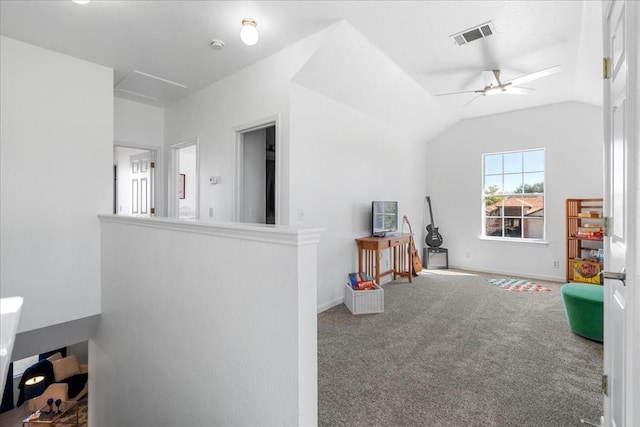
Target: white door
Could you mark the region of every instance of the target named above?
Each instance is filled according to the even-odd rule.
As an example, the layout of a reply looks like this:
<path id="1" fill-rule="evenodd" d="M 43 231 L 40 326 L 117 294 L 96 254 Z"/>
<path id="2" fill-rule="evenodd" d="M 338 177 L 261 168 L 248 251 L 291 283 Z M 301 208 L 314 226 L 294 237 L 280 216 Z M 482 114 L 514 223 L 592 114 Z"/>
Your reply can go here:
<path id="1" fill-rule="evenodd" d="M 151 176 L 152 178 L 151 170 L 152 166 L 151 155 L 150 151 L 130 156 L 131 198 L 131 214 L 135 216 L 150 216 L 152 212 L 152 203 L 151 199 L 152 195 Z"/>
<path id="2" fill-rule="evenodd" d="M 632 323 L 633 301 L 630 291 L 634 285 L 635 259 L 637 244 L 632 237 L 636 232 L 636 200 L 633 183 L 637 173 L 637 145 L 632 142 L 637 119 L 635 103 L 637 96 L 631 92 L 629 77 L 637 80 L 637 72 L 628 60 L 628 55 L 637 55 L 630 49 L 636 45 L 635 36 L 629 37 L 634 31 L 634 1 L 613 0 L 603 2 L 604 57 L 609 61 L 605 66 L 604 95 L 605 161 L 605 184 L 604 193 L 605 216 L 609 219 L 608 230 L 605 240 L 604 307 L 604 374 L 606 382 L 604 389 L 604 425 L 617 427 L 637 425 L 638 419 L 633 420 L 633 413 L 637 410 L 632 403 L 634 396 L 632 376 L 640 365 L 634 358 L 632 333 L 639 328 Z"/>
<path id="3" fill-rule="evenodd" d="M 136 148 L 122 145 L 114 145 L 114 176 L 115 180 L 114 191 L 114 213 L 123 215 L 150 216 L 156 215 L 157 190 L 156 185 L 156 161 L 158 154 L 155 149 Z"/>

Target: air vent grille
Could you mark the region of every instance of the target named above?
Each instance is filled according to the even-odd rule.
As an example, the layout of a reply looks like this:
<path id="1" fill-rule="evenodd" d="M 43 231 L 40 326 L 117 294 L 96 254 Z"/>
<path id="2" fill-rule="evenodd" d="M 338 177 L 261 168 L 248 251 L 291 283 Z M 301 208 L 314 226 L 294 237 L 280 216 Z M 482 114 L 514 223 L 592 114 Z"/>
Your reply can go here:
<path id="1" fill-rule="evenodd" d="M 473 41 L 487 37 L 495 33 L 495 28 L 492 22 L 490 21 L 454 34 L 450 36 L 454 41 L 457 45 L 463 45 Z"/>
<path id="2" fill-rule="evenodd" d="M 491 25 L 485 25 L 481 27 L 480 26 L 480 31 L 482 32 L 485 37 L 493 34 L 493 32 L 490 26 Z"/>
<path id="3" fill-rule="evenodd" d="M 463 36 L 461 35 L 458 35 L 454 36 L 454 41 L 459 45 L 465 44 L 466 42 Z"/>

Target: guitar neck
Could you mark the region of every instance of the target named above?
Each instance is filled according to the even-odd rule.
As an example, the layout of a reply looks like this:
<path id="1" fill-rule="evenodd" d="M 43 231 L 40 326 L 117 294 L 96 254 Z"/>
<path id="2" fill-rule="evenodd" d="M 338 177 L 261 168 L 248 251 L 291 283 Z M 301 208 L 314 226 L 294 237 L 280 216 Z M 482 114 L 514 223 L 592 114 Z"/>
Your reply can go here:
<path id="1" fill-rule="evenodd" d="M 431 205 L 430 196 L 427 196 L 427 198 L 429 209 L 431 224 L 432 228 L 435 228 L 435 225 L 433 219 L 432 209 Z"/>
<path id="2" fill-rule="evenodd" d="M 412 236 L 413 232 L 412 234 L 412 228 L 410 223 L 406 215 L 404 216 L 403 217 L 403 221 L 407 223 L 409 230 L 409 231 Z"/>

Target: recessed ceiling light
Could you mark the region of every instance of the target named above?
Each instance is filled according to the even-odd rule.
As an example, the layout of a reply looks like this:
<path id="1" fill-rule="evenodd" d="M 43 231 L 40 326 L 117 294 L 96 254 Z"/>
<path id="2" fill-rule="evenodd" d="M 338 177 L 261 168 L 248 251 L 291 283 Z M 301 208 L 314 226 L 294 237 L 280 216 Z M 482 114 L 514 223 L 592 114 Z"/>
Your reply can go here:
<path id="1" fill-rule="evenodd" d="M 242 28 L 240 34 L 241 40 L 247 45 L 251 46 L 256 44 L 258 40 L 259 36 L 256 26 L 258 25 L 255 20 L 248 18 L 242 19 Z"/>
<path id="2" fill-rule="evenodd" d="M 75 3 L 81 5 L 85 5 L 91 2 L 89 1 L 91 0 L 71 0 Z"/>

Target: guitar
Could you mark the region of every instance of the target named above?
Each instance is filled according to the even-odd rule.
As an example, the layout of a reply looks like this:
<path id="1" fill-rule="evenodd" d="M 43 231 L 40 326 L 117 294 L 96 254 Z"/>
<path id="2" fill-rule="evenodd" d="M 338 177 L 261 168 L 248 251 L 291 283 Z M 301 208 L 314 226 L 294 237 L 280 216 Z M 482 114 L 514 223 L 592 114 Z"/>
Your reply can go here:
<path id="1" fill-rule="evenodd" d="M 426 226 L 427 234 L 425 239 L 425 243 L 430 247 L 437 247 L 441 246 L 443 242 L 443 238 L 440 234 L 437 226 L 436 228 L 434 224 L 432 210 L 431 205 L 430 196 L 426 196 L 427 201 L 429 205 L 429 210 L 431 222 L 430 224 Z"/>
<path id="2" fill-rule="evenodd" d="M 409 229 L 410 235 L 410 243 L 409 252 L 411 257 L 412 263 L 411 272 L 413 276 L 417 276 L 422 270 L 422 266 L 421 262 L 420 257 L 414 243 L 412 230 L 411 225 L 406 215 L 403 217 L 403 221 L 407 223 Z"/>

